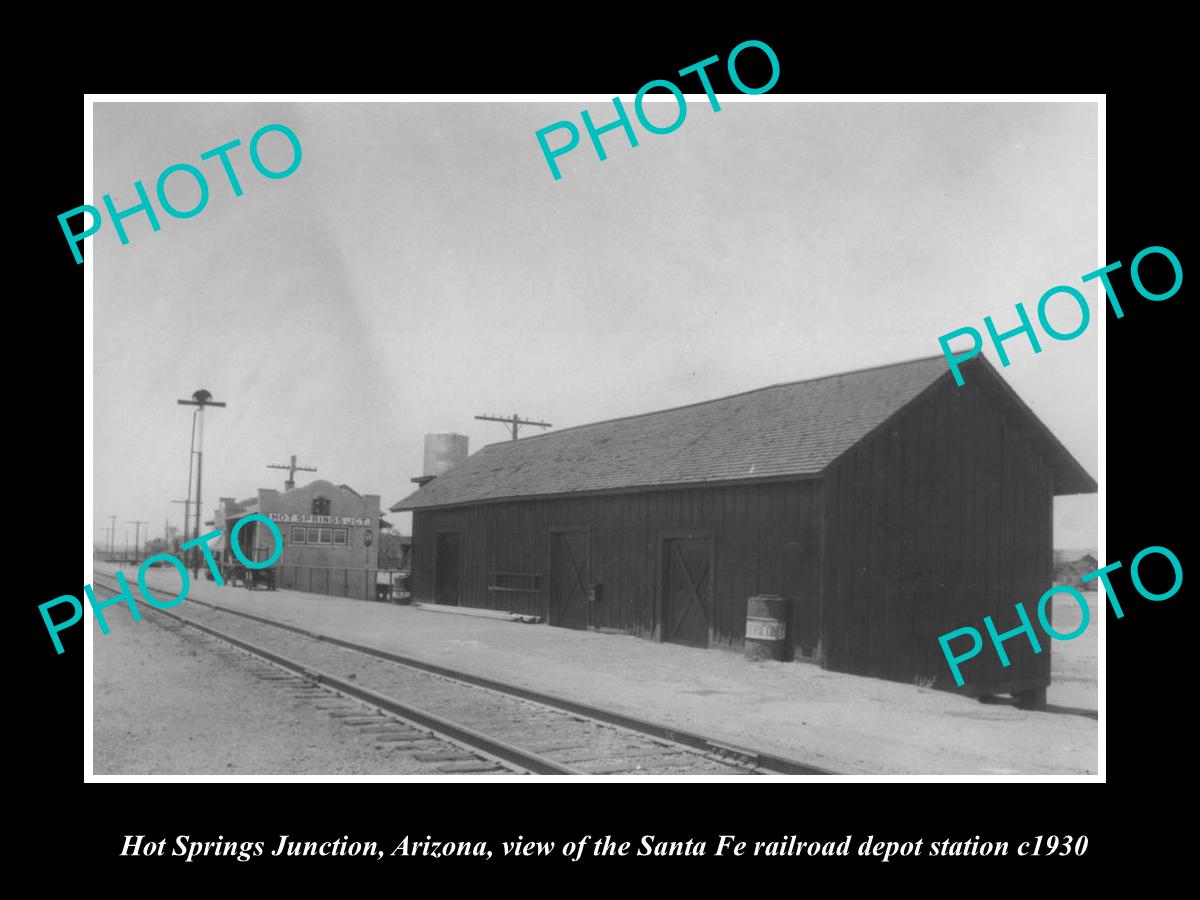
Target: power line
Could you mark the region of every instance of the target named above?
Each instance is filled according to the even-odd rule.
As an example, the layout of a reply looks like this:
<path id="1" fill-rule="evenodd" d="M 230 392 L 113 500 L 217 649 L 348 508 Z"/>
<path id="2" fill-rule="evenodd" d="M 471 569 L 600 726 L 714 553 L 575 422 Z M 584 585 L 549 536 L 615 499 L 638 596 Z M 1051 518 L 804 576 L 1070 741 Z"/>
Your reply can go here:
<path id="1" fill-rule="evenodd" d="M 133 553 L 134 553 L 133 560 L 136 563 L 138 554 L 140 548 L 139 544 L 140 530 L 140 526 L 144 524 L 148 526 L 150 523 L 146 521 L 134 520 L 127 523 L 128 524 L 135 524 L 135 535 Z"/>
<path id="2" fill-rule="evenodd" d="M 551 423 L 529 420 L 520 418 L 515 412 L 511 417 L 501 417 L 489 415 L 477 415 L 473 418 L 479 420 L 501 422 L 511 429 L 511 439 L 515 442 L 518 438 L 518 433 L 520 425 L 530 425 L 543 428 L 548 428 L 553 427 Z"/>
<path id="3" fill-rule="evenodd" d="M 318 471 L 316 467 L 299 466 L 296 461 L 296 454 L 291 454 L 289 464 L 267 464 L 267 468 L 281 469 L 285 469 L 289 471 L 289 476 L 285 483 L 285 490 L 292 490 L 295 485 L 294 477 L 297 471 L 301 471 L 314 472 Z"/>

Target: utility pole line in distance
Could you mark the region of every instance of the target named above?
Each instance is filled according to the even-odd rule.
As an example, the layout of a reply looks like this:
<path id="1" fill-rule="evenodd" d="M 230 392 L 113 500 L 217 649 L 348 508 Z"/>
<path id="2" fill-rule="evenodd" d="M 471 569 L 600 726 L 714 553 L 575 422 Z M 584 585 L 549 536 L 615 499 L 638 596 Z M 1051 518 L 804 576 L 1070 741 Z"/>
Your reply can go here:
<path id="1" fill-rule="evenodd" d="M 516 441 L 518 438 L 518 433 L 520 425 L 530 425 L 543 428 L 548 428 L 553 427 L 551 423 L 524 419 L 520 418 L 515 412 L 511 417 L 500 417 L 489 415 L 477 415 L 473 418 L 479 420 L 501 422 L 511 429 L 511 440 Z"/>
<path id="2" fill-rule="evenodd" d="M 136 562 L 139 550 L 139 546 L 140 526 L 144 524 L 148 526 L 151 523 L 139 520 L 135 520 L 126 524 L 135 524 L 135 535 L 133 553 L 134 551 L 133 561 Z"/>
<path id="3" fill-rule="evenodd" d="M 284 469 L 289 471 L 289 476 L 285 484 L 285 490 L 294 490 L 295 482 L 294 478 L 297 471 L 315 472 L 318 471 L 316 467 L 299 466 L 296 461 L 296 454 L 291 454 L 289 464 L 267 464 L 267 468 L 280 469 Z"/>

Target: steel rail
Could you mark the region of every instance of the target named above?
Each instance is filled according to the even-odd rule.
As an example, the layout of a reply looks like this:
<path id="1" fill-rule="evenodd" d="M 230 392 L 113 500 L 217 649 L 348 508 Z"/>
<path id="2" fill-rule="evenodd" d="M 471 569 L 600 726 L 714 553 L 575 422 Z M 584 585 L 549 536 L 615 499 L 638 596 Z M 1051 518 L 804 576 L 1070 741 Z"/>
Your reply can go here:
<path id="1" fill-rule="evenodd" d="M 562 764 L 443 718 L 418 707 L 405 703 L 293 660 L 262 647 L 175 613 L 155 608 L 153 613 L 162 615 L 270 662 L 313 682 L 330 688 L 432 730 L 437 736 L 449 739 L 536 774 L 545 775 L 585 775 L 589 773 Z"/>
<path id="2" fill-rule="evenodd" d="M 450 679 L 495 691 L 661 739 L 675 742 L 692 749 L 710 753 L 732 753 L 763 770 L 774 774 L 793 775 L 832 775 L 838 773 L 805 763 L 656 723 L 596 706 L 427 662 L 388 650 L 331 636 L 269 618 L 189 597 L 188 602 L 271 626 L 316 640 Z M 97 577 L 110 577 L 103 573 L 95 573 Z"/>

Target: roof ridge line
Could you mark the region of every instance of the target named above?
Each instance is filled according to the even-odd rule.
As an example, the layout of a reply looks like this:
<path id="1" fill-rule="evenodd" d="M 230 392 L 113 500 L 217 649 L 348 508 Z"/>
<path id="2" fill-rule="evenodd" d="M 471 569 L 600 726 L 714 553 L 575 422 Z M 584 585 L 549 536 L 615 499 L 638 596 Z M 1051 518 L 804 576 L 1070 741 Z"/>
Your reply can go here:
<path id="1" fill-rule="evenodd" d="M 677 406 L 605 419 L 532 435 L 516 440 L 498 440 L 484 445 L 479 452 L 494 446 L 506 446 L 516 443 L 533 441 L 566 433 L 570 431 L 688 409 L 720 402 L 772 389 L 843 377 L 881 369 L 930 361 L 936 359 L 946 359 L 943 353 L 869 366 L 858 369 L 776 383 L 719 397 Z"/>

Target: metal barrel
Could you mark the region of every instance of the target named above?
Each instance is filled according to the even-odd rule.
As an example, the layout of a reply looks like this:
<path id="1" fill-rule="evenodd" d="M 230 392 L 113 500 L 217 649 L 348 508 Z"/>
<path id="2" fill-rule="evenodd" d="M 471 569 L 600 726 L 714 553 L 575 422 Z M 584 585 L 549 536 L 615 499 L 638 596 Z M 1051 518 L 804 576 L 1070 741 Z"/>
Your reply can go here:
<path id="1" fill-rule="evenodd" d="M 756 595 L 748 599 L 746 620 L 744 649 L 746 658 L 753 661 L 768 660 L 781 660 L 785 658 L 788 614 L 788 600 L 775 595 Z"/>

